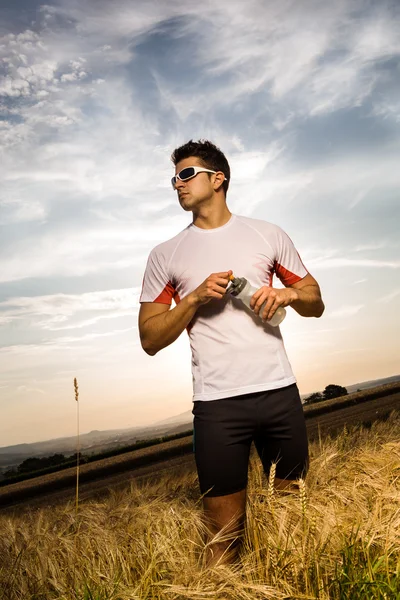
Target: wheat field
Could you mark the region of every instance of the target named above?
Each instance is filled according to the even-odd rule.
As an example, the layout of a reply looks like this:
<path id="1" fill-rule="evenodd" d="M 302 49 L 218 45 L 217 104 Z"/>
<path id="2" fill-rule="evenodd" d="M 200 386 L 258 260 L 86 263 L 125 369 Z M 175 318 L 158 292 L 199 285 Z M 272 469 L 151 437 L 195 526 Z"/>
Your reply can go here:
<path id="1" fill-rule="evenodd" d="M 0 513 L 0 593 L 2 599 L 67 600 L 159 600 L 341 599 L 400 599 L 400 415 L 393 412 L 387 421 L 373 423 L 371 427 L 346 429 L 336 437 L 325 437 L 310 444 L 310 470 L 305 484 L 300 483 L 300 494 L 281 495 L 266 481 L 257 458 L 253 454 L 250 463 L 246 523 L 239 559 L 234 565 L 205 566 L 205 535 L 196 473 L 165 476 L 157 482 L 133 483 L 123 491 L 111 491 L 105 499 L 80 503 L 77 515 L 73 499 L 67 506 L 42 509 L 12 516 Z"/>

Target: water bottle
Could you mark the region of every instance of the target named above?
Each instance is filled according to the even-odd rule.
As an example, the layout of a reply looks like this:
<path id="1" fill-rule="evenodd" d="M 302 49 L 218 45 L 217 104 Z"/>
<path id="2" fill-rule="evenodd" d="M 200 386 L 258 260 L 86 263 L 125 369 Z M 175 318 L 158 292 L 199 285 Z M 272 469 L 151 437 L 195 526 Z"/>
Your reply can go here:
<path id="1" fill-rule="evenodd" d="M 252 286 L 245 277 L 234 277 L 232 274 L 231 279 L 231 283 L 226 292 L 239 299 L 250 309 L 250 302 L 252 297 L 257 290 L 257 288 Z M 278 307 L 278 308 L 272 318 L 265 322 L 274 327 L 278 326 L 284 319 L 286 315 L 286 311 L 284 307 Z M 260 319 L 265 306 L 266 302 L 264 302 L 261 307 L 259 313 Z"/>

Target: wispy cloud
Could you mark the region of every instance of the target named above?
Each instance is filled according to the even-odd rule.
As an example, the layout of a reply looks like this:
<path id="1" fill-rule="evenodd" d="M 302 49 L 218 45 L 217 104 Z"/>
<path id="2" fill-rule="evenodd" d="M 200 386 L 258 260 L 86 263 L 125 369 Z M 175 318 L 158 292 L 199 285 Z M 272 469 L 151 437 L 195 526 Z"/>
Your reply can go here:
<path id="1" fill-rule="evenodd" d="M 351 317 L 355 315 L 361 311 L 365 306 L 366 305 L 361 304 L 360 305 L 348 306 L 344 306 L 335 310 L 331 312 L 327 312 L 326 316 L 328 317 L 335 318 L 342 318 Z"/>
<path id="2" fill-rule="evenodd" d="M 46 296 L 20 297 L 0 302 L 0 313 L 5 325 L 23 319 L 28 319 L 38 328 L 54 331 L 86 327 L 94 324 L 103 319 L 114 319 L 122 317 L 130 317 L 138 313 L 139 288 L 130 288 L 126 289 L 86 293 L 78 295 L 57 294 Z"/>
<path id="3" fill-rule="evenodd" d="M 334 350 L 336 351 L 329 352 L 329 355 L 337 355 L 351 353 L 357 353 L 357 354 L 365 352 L 365 348 L 359 347 L 355 348 L 345 348 L 338 350 Z"/>
<path id="4" fill-rule="evenodd" d="M 93 340 L 121 335 L 127 333 L 132 332 L 133 327 L 130 327 L 122 329 L 118 329 L 101 333 L 89 333 L 78 336 L 62 336 L 51 339 L 44 340 L 39 344 L 26 343 L 0 347 L 0 354 L 6 355 L 12 358 L 18 357 L 33 358 L 45 358 L 53 355 L 52 353 L 61 351 L 62 352 L 70 350 L 79 351 L 81 357 L 88 351 L 96 352 L 96 346 L 85 346 L 84 344 Z M 129 346 L 125 346 L 126 349 L 138 344 L 138 341 L 134 343 L 132 341 Z M 92 357 L 88 355 L 88 363 L 91 362 Z"/>
<path id="5" fill-rule="evenodd" d="M 90 333 L 79 336 L 69 336 L 59 337 L 55 339 L 53 343 L 58 344 L 64 344 L 83 343 L 87 341 L 91 341 L 98 338 L 108 337 L 118 335 L 122 333 L 131 332 L 135 327 L 127 327 L 129 328 L 119 329 L 102 333 Z"/>
<path id="6" fill-rule="evenodd" d="M 385 303 L 386 304 L 390 302 L 396 298 L 400 295 L 400 289 L 395 289 L 395 290 L 388 294 L 382 297 L 377 300 L 379 302 Z"/>
<path id="7" fill-rule="evenodd" d="M 356 246 L 354 250 L 357 252 L 370 251 L 379 250 L 384 248 L 388 246 L 387 242 L 380 242 L 365 244 L 361 244 Z"/>
<path id="8" fill-rule="evenodd" d="M 42 395 L 46 395 L 46 392 L 40 388 L 28 386 L 26 385 L 22 385 L 17 387 L 16 392 L 25 394 L 26 393 L 38 393 Z"/>
<path id="9" fill-rule="evenodd" d="M 330 259 L 322 259 L 320 260 L 316 259 L 308 261 L 308 265 L 312 267 L 313 270 L 320 269 L 347 268 L 357 267 L 370 268 L 383 268 L 396 269 L 400 267 L 400 261 L 391 261 L 367 259 L 359 259 L 335 258 Z"/>

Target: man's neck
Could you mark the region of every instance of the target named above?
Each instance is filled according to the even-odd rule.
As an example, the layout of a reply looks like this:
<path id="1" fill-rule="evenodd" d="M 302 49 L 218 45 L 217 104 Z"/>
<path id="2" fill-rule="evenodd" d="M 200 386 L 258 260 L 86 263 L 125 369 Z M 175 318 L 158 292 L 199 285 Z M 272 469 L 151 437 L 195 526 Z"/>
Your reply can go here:
<path id="1" fill-rule="evenodd" d="M 205 208 L 198 213 L 193 213 L 193 224 L 197 227 L 204 229 L 213 229 L 224 226 L 231 218 L 231 213 L 225 203 L 223 205 L 215 207 L 209 208 Z"/>

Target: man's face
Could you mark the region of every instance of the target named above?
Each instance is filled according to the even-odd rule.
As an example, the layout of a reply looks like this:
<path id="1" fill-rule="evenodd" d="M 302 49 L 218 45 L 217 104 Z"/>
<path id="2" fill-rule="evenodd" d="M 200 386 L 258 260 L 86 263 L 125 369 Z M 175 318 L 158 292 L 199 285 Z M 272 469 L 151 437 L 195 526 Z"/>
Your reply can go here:
<path id="1" fill-rule="evenodd" d="M 214 190 L 212 183 L 215 175 L 204 172 L 201 172 L 191 179 L 186 181 L 180 181 L 179 178 L 176 182 L 176 191 L 178 195 L 180 204 L 185 211 L 194 211 L 200 204 L 204 204 L 212 198 Z M 176 166 L 175 171 L 175 175 L 183 169 L 190 166 L 195 166 L 204 167 L 197 157 L 190 157 L 180 161 Z"/>

